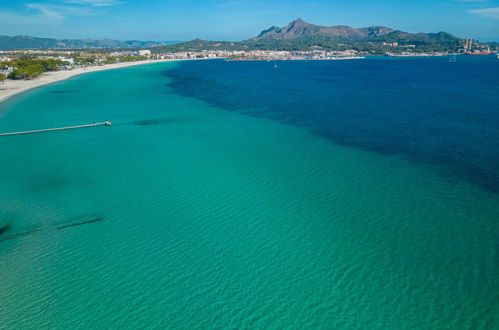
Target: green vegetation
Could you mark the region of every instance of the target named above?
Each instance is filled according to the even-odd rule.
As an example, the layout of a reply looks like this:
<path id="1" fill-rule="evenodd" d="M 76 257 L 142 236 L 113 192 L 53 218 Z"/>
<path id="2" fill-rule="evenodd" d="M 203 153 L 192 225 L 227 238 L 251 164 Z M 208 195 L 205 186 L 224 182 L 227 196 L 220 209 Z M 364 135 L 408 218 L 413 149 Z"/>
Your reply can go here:
<path id="1" fill-rule="evenodd" d="M 242 50 L 252 50 L 244 44 L 247 42 L 242 42 L 210 41 L 198 39 L 195 39 L 190 41 L 176 44 L 156 47 L 151 48 L 152 53 L 162 53 L 185 52 L 190 51 L 213 50 L 225 50 L 229 51 Z"/>
<path id="2" fill-rule="evenodd" d="M 400 31 L 396 31 L 378 37 L 356 38 L 357 39 L 325 36 L 312 36 L 289 39 L 277 39 L 273 38 L 263 39 L 252 39 L 239 42 L 213 41 L 209 41 L 197 39 L 182 43 L 151 48 L 154 53 L 211 50 L 244 51 L 265 50 L 304 51 L 318 49 L 337 51 L 349 50 L 350 49 L 373 54 L 382 54 L 386 52 L 400 52 L 404 51 L 425 52 L 438 52 L 455 51 L 462 43 L 461 39 L 455 37 L 450 34 L 442 32 L 438 33 L 420 34 L 413 34 Z M 390 46 L 385 44 L 392 44 L 397 42 L 399 46 Z"/>
<path id="3" fill-rule="evenodd" d="M 98 63 L 107 64 L 113 64 L 123 62 L 129 62 L 146 60 L 148 58 L 144 56 L 106 56 L 105 59 L 98 61 L 97 57 L 92 56 L 90 57 L 74 57 L 74 62 L 76 65 L 83 66 L 88 66 L 97 65 Z"/>
<path id="4" fill-rule="evenodd" d="M 6 79 L 6 76 L 2 73 L 0 73 L 0 82 L 4 83 Z"/>
<path id="5" fill-rule="evenodd" d="M 107 57 L 106 58 L 106 59 L 104 63 L 107 64 L 112 64 L 117 63 L 117 58 L 113 56 L 109 56 Z"/>
<path id="6" fill-rule="evenodd" d="M 39 76 L 44 72 L 45 72 L 45 67 L 41 64 L 32 64 L 20 67 L 19 67 L 12 72 L 9 76 L 10 79 L 18 80 L 21 79 L 31 79 L 35 78 Z"/>
<path id="7" fill-rule="evenodd" d="M 122 62 L 128 62 L 141 61 L 149 59 L 145 56 L 121 56 L 123 57 L 119 57 L 121 63 Z"/>
<path id="8" fill-rule="evenodd" d="M 73 57 L 73 58 L 75 65 L 82 66 L 89 66 L 93 65 L 97 62 L 97 58 L 93 56 L 89 57 Z"/>
<path id="9" fill-rule="evenodd" d="M 13 79 L 31 79 L 35 78 L 39 76 L 43 73 L 47 71 L 54 71 L 58 70 L 62 67 L 66 66 L 68 63 L 60 60 L 54 59 L 37 59 L 21 56 L 20 58 L 11 62 L 5 63 L 6 67 L 7 65 L 15 68 L 13 72 L 9 74 L 8 78 Z"/>

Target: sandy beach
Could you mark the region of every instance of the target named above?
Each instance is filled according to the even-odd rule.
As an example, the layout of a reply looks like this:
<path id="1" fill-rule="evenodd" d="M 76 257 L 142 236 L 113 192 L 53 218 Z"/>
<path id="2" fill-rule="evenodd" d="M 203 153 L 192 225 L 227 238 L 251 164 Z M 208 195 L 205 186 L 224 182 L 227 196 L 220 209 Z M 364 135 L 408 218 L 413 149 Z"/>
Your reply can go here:
<path id="1" fill-rule="evenodd" d="M 98 66 L 83 68 L 79 68 L 71 70 L 67 70 L 43 73 L 40 77 L 32 80 L 7 80 L 3 83 L 0 84 L 0 102 L 2 102 L 13 96 L 26 91 L 30 89 L 64 80 L 77 75 L 93 72 L 120 68 L 139 65 L 143 64 L 172 61 L 170 58 L 165 60 L 152 60 L 132 62 L 121 63 Z"/>

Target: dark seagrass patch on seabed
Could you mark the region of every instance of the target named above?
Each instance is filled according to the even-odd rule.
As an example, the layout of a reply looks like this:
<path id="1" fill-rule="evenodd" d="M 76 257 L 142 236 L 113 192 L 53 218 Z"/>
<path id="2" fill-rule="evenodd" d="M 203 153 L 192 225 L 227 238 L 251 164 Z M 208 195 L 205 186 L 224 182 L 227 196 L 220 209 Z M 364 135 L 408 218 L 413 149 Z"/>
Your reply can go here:
<path id="1" fill-rule="evenodd" d="M 5 225 L 1 227 L 0 228 L 0 235 L 1 235 L 8 231 L 11 227 L 10 225 Z"/>
<path id="2" fill-rule="evenodd" d="M 29 231 L 11 235 L 0 237 L 0 242 L 21 237 L 30 235 L 43 230 L 43 228 L 38 228 Z"/>
<path id="3" fill-rule="evenodd" d="M 187 120 L 189 119 L 179 118 L 159 118 L 155 119 L 147 119 L 128 122 L 114 125 L 114 126 L 127 125 L 148 126 L 155 125 L 170 124 L 189 121 Z"/>
<path id="4" fill-rule="evenodd" d="M 98 222 L 104 220 L 104 217 L 98 217 L 88 220 L 77 222 L 61 225 L 55 227 L 56 230 L 59 230 L 68 228 L 83 225 Z"/>
<path id="5" fill-rule="evenodd" d="M 49 91 L 49 93 L 56 94 L 61 94 L 72 93 L 79 92 L 79 90 L 51 90 L 53 91 Z"/>
<path id="6" fill-rule="evenodd" d="M 27 185 L 32 191 L 40 193 L 46 193 L 57 192 L 65 188 L 71 184 L 71 180 L 61 172 L 53 171 L 46 171 L 38 173 L 34 173 L 26 178 L 27 182 Z"/>
<path id="7" fill-rule="evenodd" d="M 83 216 L 76 219 L 77 220 L 81 220 L 86 218 L 86 220 L 67 223 L 56 225 L 53 228 L 56 230 L 60 230 L 78 226 L 99 222 L 104 220 L 104 217 L 100 217 L 98 216 L 89 218 L 88 216 Z M 43 228 L 38 228 L 28 231 L 10 235 L 6 236 L 0 236 L 0 242 L 17 238 L 28 236 L 41 231 L 50 229 L 50 227 L 41 227 Z M 0 235 L 11 229 L 10 225 L 6 225 L 0 228 Z"/>

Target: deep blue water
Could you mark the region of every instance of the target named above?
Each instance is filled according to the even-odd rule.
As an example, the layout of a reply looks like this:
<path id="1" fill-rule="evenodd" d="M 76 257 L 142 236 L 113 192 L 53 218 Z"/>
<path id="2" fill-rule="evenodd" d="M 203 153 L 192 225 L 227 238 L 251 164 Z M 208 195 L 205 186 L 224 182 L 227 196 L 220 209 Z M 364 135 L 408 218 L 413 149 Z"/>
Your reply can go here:
<path id="1" fill-rule="evenodd" d="M 449 63 L 445 57 L 392 59 L 384 58 L 374 58 L 352 61 L 281 61 L 276 69 L 273 62 L 249 62 L 203 61 L 183 63 L 177 68 L 163 73 L 174 80 L 169 85 L 176 93 L 201 99 L 221 108 L 279 121 L 283 123 L 305 127 L 312 133 L 328 138 L 334 143 L 406 158 L 413 162 L 434 165 L 451 180 L 458 179 L 468 180 L 490 191 L 499 193 L 499 61 L 493 56 L 459 56 L 457 63 Z"/>

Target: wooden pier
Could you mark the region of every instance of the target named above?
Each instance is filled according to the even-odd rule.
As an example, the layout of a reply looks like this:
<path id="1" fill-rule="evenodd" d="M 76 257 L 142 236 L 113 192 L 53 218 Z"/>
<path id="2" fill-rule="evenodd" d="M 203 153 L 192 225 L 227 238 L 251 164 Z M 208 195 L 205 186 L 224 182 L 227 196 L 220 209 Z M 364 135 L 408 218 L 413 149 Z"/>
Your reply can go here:
<path id="1" fill-rule="evenodd" d="M 90 124 L 65 127 L 58 128 L 44 129 L 28 131 L 16 132 L 4 133 L 0 133 L 0 136 L 10 136 L 15 135 L 30 134 L 48 132 L 49 132 L 74 129 L 85 128 L 103 126 L 111 126 L 112 124 L 109 120 L 104 122 Z"/>

